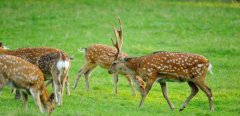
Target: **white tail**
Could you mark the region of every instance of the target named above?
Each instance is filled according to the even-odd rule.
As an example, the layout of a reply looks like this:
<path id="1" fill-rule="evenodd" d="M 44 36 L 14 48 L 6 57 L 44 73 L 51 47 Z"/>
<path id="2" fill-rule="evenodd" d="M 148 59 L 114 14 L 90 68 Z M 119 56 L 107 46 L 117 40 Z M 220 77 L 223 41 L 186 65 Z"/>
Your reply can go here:
<path id="1" fill-rule="evenodd" d="M 44 112 L 43 111 L 42 104 L 48 113 L 52 112 L 54 108 L 54 104 L 53 99 L 54 95 L 53 93 L 50 97 L 47 90 L 44 84 L 44 77 L 40 69 L 36 66 L 18 57 L 7 55 L 1 55 L 0 58 L 0 91 L 5 85 L 9 85 L 17 89 L 21 90 L 23 97 L 25 107 L 27 110 L 27 102 L 28 98 L 27 93 L 30 92 L 34 99 L 36 104 L 38 107 L 40 112 Z"/>
<path id="2" fill-rule="evenodd" d="M 209 62 L 208 72 L 209 70 L 210 74 L 213 74 L 212 70 L 212 66 Z"/>

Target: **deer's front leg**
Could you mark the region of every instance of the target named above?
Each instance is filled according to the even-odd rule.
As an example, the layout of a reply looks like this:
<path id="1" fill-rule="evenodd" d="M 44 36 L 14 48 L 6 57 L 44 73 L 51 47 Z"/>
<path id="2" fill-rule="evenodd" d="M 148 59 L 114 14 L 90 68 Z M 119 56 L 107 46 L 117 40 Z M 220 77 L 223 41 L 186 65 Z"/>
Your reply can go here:
<path id="1" fill-rule="evenodd" d="M 145 88 L 144 84 L 142 83 L 142 81 L 139 81 L 140 79 L 139 79 L 140 77 L 137 76 L 137 75 L 128 75 L 131 78 L 131 80 L 133 80 L 135 82 L 135 84 L 139 92 L 142 93 Z M 142 79 L 141 80 L 142 80 Z"/>
<path id="2" fill-rule="evenodd" d="M 128 81 L 130 87 L 132 91 L 132 95 L 135 96 L 136 96 L 136 93 L 134 88 L 132 84 L 132 81 L 128 75 L 125 75 L 125 76 Z"/>
<path id="3" fill-rule="evenodd" d="M 151 89 L 153 84 L 153 83 L 156 81 L 152 79 L 148 79 L 147 82 L 146 87 L 141 93 L 141 98 L 142 96 L 141 101 L 139 107 L 141 107 L 142 108 L 144 104 L 144 101 L 147 95 Z"/>
<path id="4" fill-rule="evenodd" d="M 26 111 L 28 110 L 28 96 L 25 92 L 21 92 L 21 96 L 23 97 L 24 106 Z"/>
<path id="5" fill-rule="evenodd" d="M 118 92 L 117 84 L 118 82 L 118 74 L 116 72 L 114 75 L 113 73 L 114 81 L 114 90 L 116 96 Z"/>

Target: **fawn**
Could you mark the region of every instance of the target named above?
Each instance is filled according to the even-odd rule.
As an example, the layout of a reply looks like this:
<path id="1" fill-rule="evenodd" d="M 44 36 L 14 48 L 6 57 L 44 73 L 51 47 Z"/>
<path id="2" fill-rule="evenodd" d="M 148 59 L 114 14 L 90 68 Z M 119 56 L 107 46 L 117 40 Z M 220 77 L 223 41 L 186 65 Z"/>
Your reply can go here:
<path id="1" fill-rule="evenodd" d="M 49 95 L 44 83 L 44 78 L 43 74 L 40 69 L 36 66 L 18 57 L 13 56 L 9 55 L 0 55 L 0 90 L 6 85 L 12 86 L 12 87 L 17 89 L 20 90 L 23 97 L 24 104 L 26 111 L 27 109 L 28 93 L 30 93 L 33 97 L 38 108 L 40 112 L 43 112 L 42 104 L 43 105 L 45 110 L 50 114 L 54 109 L 54 103 L 53 98 L 54 100 L 54 94 Z"/>

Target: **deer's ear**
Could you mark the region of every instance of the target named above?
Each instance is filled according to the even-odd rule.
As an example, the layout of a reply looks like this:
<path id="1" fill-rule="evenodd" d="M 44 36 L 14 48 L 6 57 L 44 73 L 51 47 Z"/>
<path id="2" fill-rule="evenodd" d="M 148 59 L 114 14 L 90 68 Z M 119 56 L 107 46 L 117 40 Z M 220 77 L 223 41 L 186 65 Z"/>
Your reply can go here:
<path id="1" fill-rule="evenodd" d="M 1 41 L 0 43 L 0 47 L 3 47 L 3 43 Z"/>

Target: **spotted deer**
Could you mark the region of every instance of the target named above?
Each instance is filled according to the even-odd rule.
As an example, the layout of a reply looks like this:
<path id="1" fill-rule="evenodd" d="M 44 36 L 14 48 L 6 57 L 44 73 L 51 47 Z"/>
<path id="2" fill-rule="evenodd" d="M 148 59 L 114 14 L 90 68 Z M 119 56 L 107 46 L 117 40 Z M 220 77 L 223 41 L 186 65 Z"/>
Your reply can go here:
<path id="1" fill-rule="evenodd" d="M 68 95 L 70 95 L 70 91 L 69 87 L 68 78 L 67 74 L 70 67 L 70 57 L 68 56 L 62 51 L 58 49 L 52 48 L 43 47 L 35 48 L 22 48 L 15 50 L 8 50 L 3 48 L 3 44 L 1 42 L 0 44 L 0 54 L 6 54 L 20 57 L 36 65 L 40 68 L 43 73 L 45 77 L 45 80 L 51 80 L 49 81 L 53 83 L 53 89 L 55 96 L 55 100 L 58 106 L 60 106 L 62 103 L 63 91 L 63 87 L 66 86 L 66 91 Z"/>
<path id="2" fill-rule="evenodd" d="M 44 83 L 44 78 L 43 74 L 40 69 L 36 66 L 18 57 L 9 55 L 0 55 L 0 90 L 6 85 L 8 85 L 19 90 L 20 90 L 21 93 L 23 97 L 24 104 L 26 111 L 28 108 L 27 104 L 28 100 L 28 95 L 26 94 L 30 93 L 33 97 L 37 106 L 38 106 L 39 111 L 42 112 L 45 110 L 46 112 L 51 113 L 54 109 L 54 103 L 53 98 L 54 100 L 54 94 L 49 95 Z M 42 106 L 43 104 L 44 108 L 43 110 Z"/>
<path id="3" fill-rule="evenodd" d="M 115 60 L 112 64 L 109 69 L 109 74 L 116 73 L 123 73 L 128 75 L 134 79 L 136 75 L 141 76 L 146 83 L 145 89 L 140 89 L 141 94 L 141 98 L 140 107 L 143 107 L 144 101 L 147 95 L 151 89 L 154 82 L 159 82 L 162 89 L 163 95 L 170 107 L 170 109 L 174 109 L 174 105 L 171 102 L 168 97 L 167 90 L 167 86 L 166 82 L 173 81 L 183 82 L 187 82 L 191 89 L 191 93 L 187 99 L 183 103 L 180 109 L 181 112 L 193 97 L 198 93 L 198 87 L 207 95 L 209 101 L 210 111 L 214 111 L 213 102 L 213 98 L 211 90 L 205 83 L 205 78 L 208 71 L 211 71 L 211 65 L 208 60 L 204 57 L 200 55 L 188 53 L 170 52 L 166 52 L 162 51 L 160 52 L 155 52 L 146 56 L 138 57 L 119 58 Z M 120 48 L 117 44 L 113 45 L 118 49 L 117 53 L 115 57 L 117 58 L 120 52 Z M 135 81 L 136 84 L 139 85 L 139 81 Z M 116 35 L 120 34 L 116 30 Z"/>
<path id="4" fill-rule="evenodd" d="M 74 89 L 76 88 L 79 80 L 84 73 L 86 85 L 86 90 L 89 91 L 89 77 L 92 71 L 98 66 L 99 66 L 104 69 L 109 69 L 112 63 L 115 59 L 114 53 L 115 55 L 117 51 L 118 50 L 113 47 L 105 45 L 100 44 L 96 44 L 84 49 L 83 49 L 85 60 L 84 64 L 77 74 L 75 82 L 73 88 Z M 121 48 L 123 43 L 122 28 L 122 24 L 120 19 L 118 17 L 118 21 L 120 28 L 118 31 L 120 33 L 119 35 L 120 37 L 119 48 Z M 114 81 L 114 92 L 116 96 L 117 94 L 118 73 L 114 73 L 113 75 Z M 132 91 L 132 95 L 136 95 L 134 88 L 133 88 L 131 80 L 128 75 L 123 74 L 121 74 L 125 76 L 128 81 L 129 85 L 130 86 Z M 122 53 L 117 57 L 122 58 L 128 57 L 129 56 L 125 53 Z M 116 29 L 113 25 L 113 30 L 116 31 Z"/>

